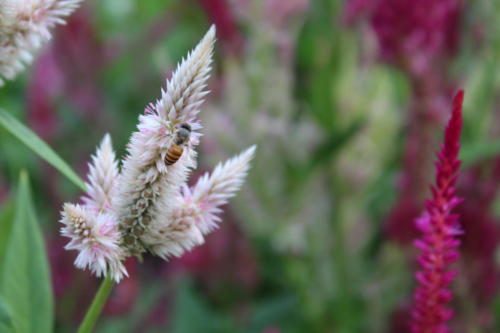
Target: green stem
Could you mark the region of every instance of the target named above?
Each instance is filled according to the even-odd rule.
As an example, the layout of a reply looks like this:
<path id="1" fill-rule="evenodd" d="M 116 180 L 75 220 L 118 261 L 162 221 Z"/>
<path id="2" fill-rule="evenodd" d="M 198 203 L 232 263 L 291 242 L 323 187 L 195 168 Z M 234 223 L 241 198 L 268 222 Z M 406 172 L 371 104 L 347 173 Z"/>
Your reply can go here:
<path id="1" fill-rule="evenodd" d="M 97 320 L 100 315 L 103 308 L 109 296 L 111 291 L 114 284 L 112 279 L 108 275 L 103 281 L 100 287 L 82 322 L 78 330 L 78 333 L 90 333 L 95 325 Z"/>
<path id="2" fill-rule="evenodd" d="M 333 242 L 333 253 L 332 253 L 334 272 L 333 272 L 336 277 L 336 282 L 340 287 L 338 291 L 337 326 L 338 332 L 357 332 L 356 321 L 356 315 L 357 311 L 354 304 L 353 283 L 350 272 L 349 261 L 352 257 L 348 252 L 346 241 L 347 237 L 345 227 L 341 210 L 342 206 L 341 197 L 345 194 L 335 176 L 330 174 L 327 179 L 331 197 L 333 201 L 331 211 L 331 222 Z"/>

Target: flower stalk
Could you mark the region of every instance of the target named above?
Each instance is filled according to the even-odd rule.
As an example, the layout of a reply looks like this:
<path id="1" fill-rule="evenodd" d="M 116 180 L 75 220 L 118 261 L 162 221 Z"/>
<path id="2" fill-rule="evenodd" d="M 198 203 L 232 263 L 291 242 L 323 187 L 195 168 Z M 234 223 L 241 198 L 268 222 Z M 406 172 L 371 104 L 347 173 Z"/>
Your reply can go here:
<path id="1" fill-rule="evenodd" d="M 102 281 L 101 285 L 92 302 L 77 332 L 80 333 L 87 333 L 92 332 L 93 329 L 111 292 L 114 285 L 113 280 L 110 275 L 106 275 L 108 276 Z"/>

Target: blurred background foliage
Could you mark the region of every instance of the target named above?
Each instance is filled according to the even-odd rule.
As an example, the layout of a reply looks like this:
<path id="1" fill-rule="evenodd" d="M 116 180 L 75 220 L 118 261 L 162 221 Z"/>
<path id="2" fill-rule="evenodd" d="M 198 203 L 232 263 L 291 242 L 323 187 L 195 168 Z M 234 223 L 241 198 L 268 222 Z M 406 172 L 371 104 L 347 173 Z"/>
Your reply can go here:
<path id="1" fill-rule="evenodd" d="M 201 114 L 205 133 L 199 150 L 201 170 L 209 170 L 215 163 L 256 142 L 259 149 L 244 191 L 228 206 L 221 229 L 208 237 L 206 245 L 167 263 L 149 256 L 141 266 L 133 260 L 126 263 L 131 276 L 115 288 L 96 332 L 389 332 L 405 332 L 414 281 L 413 219 L 420 213 L 432 174 L 432 159 L 449 113 L 451 96 L 459 87 L 466 90 L 462 157 L 464 165 L 459 194 L 466 199 L 460 208 L 465 231 L 454 305 L 457 311 L 453 324 L 457 332 L 500 332 L 500 299 L 497 295 L 499 278 L 497 255 L 499 204 L 496 191 L 500 178 L 500 72 L 500 5 L 499 1 L 321 0 L 147 0 L 87 0 L 65 26 L 58 28 L 53 39 L 26 73 L 0 90 L 0 106 L 22 120 L 53 147 L 81 175 L 86 174 L 88 158 L 106 132 L 111 134 L 120 156 L 143 108 L 160 96 L 160 87 L 182 57 L 194 45 L 211 23 L 216 23 L 218 41 L 210 94 Z M 78 198 L 80 190 L 0 128 L 0 200 L 7 215 L 20 169 L 27 169 L 31 177 L 37 219 L 42 225 L 48 250 L 56 305 L 56 332 L 73 332 L 99 283 L 87 272 L 76 270 L 72 263 L 76 254 L 62 250 L 66 241 L 57 234 L 60 204 Z"/>

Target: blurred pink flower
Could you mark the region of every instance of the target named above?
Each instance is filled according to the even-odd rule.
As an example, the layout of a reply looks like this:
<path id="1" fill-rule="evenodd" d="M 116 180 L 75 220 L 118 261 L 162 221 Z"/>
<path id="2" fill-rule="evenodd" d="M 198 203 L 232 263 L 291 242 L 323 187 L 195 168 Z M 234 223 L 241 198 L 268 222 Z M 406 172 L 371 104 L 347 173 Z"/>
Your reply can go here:
<path id="1" fill-rule="evenodd" d="M 74 320 L 80 320 L 85 313 L 87 305 L 90 304 L 93 292 L 97 287 L 97 280 L 93 278 L 91 274 L 78 274 L 74 269 L 74 254 L 68 251 L 64 250 L 64 246 L 68 241 L 60 235 L 56 235 L 49 240 L 48 247 L 48 252 L 51 269 L 52 284 L 56 300 L 56 304 L 57 308 L 56 313 L 58 323 L 74 324 Z M 77 304 L 70 300 L 78 300 Z"/>
<path id="2" fill-rule="evenodd" d="M 81 0 L 32 0 L 28 1 L 8 0 L 3 0 L 0 5 L 0 87 L 4 84 L 4 79 L 14 79 L 16 75 L 24 69 L 25 65 L 31 63 L 35 55 L 39 50 L 51 37 L 51 30 L 57 25 L 64 24 L 67 17 L 79 7 Z"/>
<path id="3" fill-rule="evenodd" d="M 224 217 L 225 222 L 216 233 L 213 233 L 208 236 L 205 244 L 192 250 L 173 262 L 174 266 L 174 270 L 188 271 L 202 281 L 202 283 L 209 289 L 216 288 L 221 285 L 230 285 L 235 286 L 243 290 L 252 291 L 257 285 L 259 280 L 257 259 L 251 244 L 245 235 L 241 232 L 237 226 L 238 221 L 230 214 L 230 210 L 226 210 Z"/>
<path id="4" fill-rule="evenodd" d="M 462 10 L 461 0 L 423 0 L 419 1 L 407 0 L 347 0 L 345 4 L 344 17 L 347 22 L 351 22 L 359 17 L 366 16 L 370 21 L 378 40 L 382 58 L 387 61 L 394 63 L 412 72 L 419 72 L 427 70 L 436 59 L 447 56 L 455 52 L 458 46 L 460 30 L 459 26 Z"/>
<path id="5" fill-rule="evenodd" d="M 4 203 L 8 196 L 9 192 L 9 191 L 5 183 L 4 179 L 0 174 L 0 205 Z"/>
<path id="6" fill-rule="evenodd" d="M 273 326 L 271 326 L 266 328 L 261 332 L 264 333 L 279 333 L 283 332 L 278 328 Z"/>
<path id="7" fill-rule="evenodd" d="M 484 161 L 464 174 L 460 188 L 463 195 L 467 200 L 464 204 L 459 207 L 462 216 L 462 225 L 467 233 L 464 235 L 461 247 L 466 254 L 476 257 L 479 259 L 493 256 L 499 239 L 499 231 L 492 211 L 494 202 L 500 185 L 500 157 L 492 163 L 488 163 L 488 161 Z M 496 170 L 487 170 L 489 169 L 498 169 Z"/>
<path id="8" fill-rule="evenodd" d="M 125 267 L 130 276 L 129 278 L 125 279 L 115 287 L 104 309 L 105 315 L 116 316 L 127 314 L 132 309 L 139 294 L 140 288 L 139 280 L 137 275 L 138 267 L 138 263 L 136 259 L 131 257 L 125 261 Z"/>
<path id="9" fill-rule="evenodd" d="M 372 14 L 373 8 L 377 3 L 378 0 L 345 0 L 344 3 L 343 15 L 343 19 L 346 24 L 352 24 L 356 21 L 365 16 Z"/>
<path id="10" fill-rule="evenodd" d="M 451 118 L 445 131 L 445 139 L 440 151 L 437 155 L 435 185 L 431 186 L 432 198 L 426 202 L 426 211 L 416 222 L 417 226 L 423 234 L 421 238 L 416 241 L 415 245 L 421 252 L 418 261 L 421 267 L 420 271 L 416 273 L 417 287 L 414 294 L 414 303 L 412 313 L 412 331 L 416 333 L 427 332 L 450 332 L 447 323 L 453 314 L 452 310 L 446 307 L 452 298 L 453 292 L 448 288 L 456 273 L 447 269 L 449 265 L 456 261 L 459 255 L 457 249 L 460 242 L 456 237 L 462 233 L 458 220 L 458 215 L 450 213 L 461 200 L 456 195 L 455 184 L 457 180 L 460 163 L 458 158 L 462 125 L 462 113 L 463 91 L 461 91 L 455 96 Z"/>
<path id="11" fill-rule="evenodd" d="M 106 50 L 103 43 L 99 39 L 95 30 L 92 24 L 92 13 L 88 6 L 83 6 L 83 8 L 77 12 L 68 20 L 67 25 L 63 27 L 56 32 L 52 48 L 55 55 L 57 65 L 62 73 L 63 87 L 62 94 L 84 115 L 91 118 L 98 116 L 103 106 L 104 97 L 98 84 L 101 72 L 105 64 Z"/>
<path id="12" fill-rule="evenodd" d="M 48 253 L 51 265 L 51 273 L 53 287 L 56 298 L 62 297 L 68 290 L 74 282 L 75 272 L 73 264 L 74 256 L 63 249 L 64 246 L 68 241 L 61 236 L 56 236 L 49 243 L 49 249 Z"/>
<path id="13" fill-rule="evenodd" d="M 437 142 L 435 133 L 440 129 L 445 120 L 447 104 L 443 101 L 447 100 L 447 85 L 439 74 L 432 71 L 431 75 L 413 78 L 413 98 L 407 114 L 406 140 L 402 158 L 402 168 L 397 185 L 399 191 L 396 202 L 389 213 L 385 229 L 386 234 L 393 240 L 403 244 L 409 244 L 417 237 L 418 233 L 416 226 L 411 222 L 420 214 L 426 191 L 426 185 L 430 180 L 432 161 L 432 153 Z"/>
<path id="14" fill-rule="evenodd" d="M 308 9 L 309 5 L 309 0 L 290 0 L 286 1 L 276 0 L 269 0 L 264 2 L 266 14 L 269 20 L 274 26 L 279 27 L 283 27 L 286 25 L 287 21 L 304 13 Z"/>
<path id="15" fill-rule="evenodd" d="M 417 236 L 417 227 L 407 221 L 413 221 L 421 212 L 419 201 L 415 200 L 414 195 L 410 191 L 405 189 L 409 185 L 405 185 L 400 193 L 400 197 L 388 216 L 386 225 L 385 226 L 385 233 L 390 239 L 402 244 L 408 244 Z"/>
<path id="16" fill-rule="evenodd" d="M 57 127 L 59 124 L 55 104 L 55 99 L 59 96 L 62 80 L 61 73 L 55 62 L 53 50 L 49 49 L 39 57 L 35 63 L 27 89 L 27 115 L 29 124 L 34 131 L 46 141 L 51 141 L 57 136 Z"/>
<path id="17" fill-rule="evenodd" d="M 469 286 L 470 297 L 475 300 L 478 311 L 491 312 L 490 305 L 497 293 L 500 280 L 500 273 L 497 266 L 496 255 L 500 238 L 499 220 L 494 215 L 494 204 L 500 184 L 500 157 L 493 161 L 483 161 L 463 175 L 460 190 L 466 200 L 458 209 L 465 234 L 462 238 L 461 249 L 465 267 L 464 272 L 467 276 L 467 282 Z"/>
<path id="18" fill-rule="evenodd" d="M 388 332 L 393 333 L 410 332 L 411 308 L 409 304 L 404 304 L 399 307 L 395 309 L 395 311 L 391 314 Z"/>
<path id="19" fill-rule="evenodd" d="M 217 36 L 221 39 L 223 48 L 225 47 L 232 52 L 238 54 L 242 51 L 243 42 L 243 38 L 236 24 L 236 18 L 229 5 L 227 0 L 199 0 L 200 5 L 203 7 L 210 21 L 214 23 L 217 29 Z"/>

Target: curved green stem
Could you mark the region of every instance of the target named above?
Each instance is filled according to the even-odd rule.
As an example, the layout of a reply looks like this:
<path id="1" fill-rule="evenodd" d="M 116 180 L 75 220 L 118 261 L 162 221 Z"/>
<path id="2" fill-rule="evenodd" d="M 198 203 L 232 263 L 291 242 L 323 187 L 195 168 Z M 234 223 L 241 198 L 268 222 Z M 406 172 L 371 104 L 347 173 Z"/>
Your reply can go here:
<path id="1" fill-rule="evenodd" d="M 108 298 L 114 284 L 113 280 L 108 276 L 103 280 L 103 281 L 92 302 L 78 330 L 78 333 L 88 333 L 92 332 L 94 326 L 101 313 L 102 310 Z"/>

